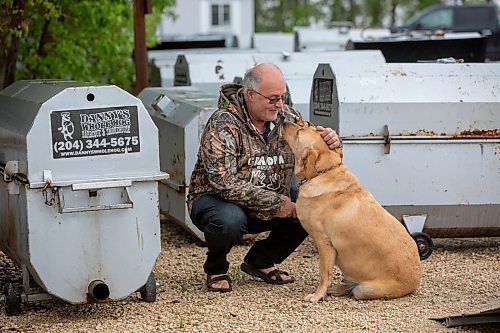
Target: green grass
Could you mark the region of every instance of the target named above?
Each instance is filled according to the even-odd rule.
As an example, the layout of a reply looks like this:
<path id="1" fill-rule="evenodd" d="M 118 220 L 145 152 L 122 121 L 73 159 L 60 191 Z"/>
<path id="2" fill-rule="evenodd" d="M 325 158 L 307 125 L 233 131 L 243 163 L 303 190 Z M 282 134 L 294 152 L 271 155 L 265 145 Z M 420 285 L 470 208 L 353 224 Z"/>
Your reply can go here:
<path id="1" fill-rule="evenodd" d="M 242 271 L 239 265 L 234 267 L 232 267 L 228 273 L 228 274 L 232 280 L 246 280 L 250 279 L 250 276 Z"/>

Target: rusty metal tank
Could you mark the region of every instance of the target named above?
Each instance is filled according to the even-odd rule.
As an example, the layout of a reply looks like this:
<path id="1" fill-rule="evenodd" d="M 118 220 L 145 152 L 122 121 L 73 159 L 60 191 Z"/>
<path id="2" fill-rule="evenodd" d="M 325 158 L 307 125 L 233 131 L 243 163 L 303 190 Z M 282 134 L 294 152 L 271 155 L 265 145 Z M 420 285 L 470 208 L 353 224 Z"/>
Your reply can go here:
<path id="1" fill-rule="evenodd" d="M 336 67 L 332 68 L 329 64 L 320 64 L 315 73 L 311 95 L 310 119 L 314 123 L 332 127 L 339 132 L 344 144 L 344 162 L 383 206 L 406 226 L 411 233 L 424 233 L 420 246 L 432 245 L 430 237 L 477 237 L 500 236 L 500 93 L 500 64 L 493 63 L 473 64 L 408 63 L 403 64 L 388 63 L 382 64 Z"/>

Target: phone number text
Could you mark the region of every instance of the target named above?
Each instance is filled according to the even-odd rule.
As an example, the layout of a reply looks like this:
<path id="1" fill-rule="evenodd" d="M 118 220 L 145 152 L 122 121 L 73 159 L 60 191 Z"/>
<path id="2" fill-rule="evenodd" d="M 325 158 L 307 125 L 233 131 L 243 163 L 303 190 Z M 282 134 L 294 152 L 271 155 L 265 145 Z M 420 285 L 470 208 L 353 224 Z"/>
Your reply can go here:
<path id="1" fill-rule="evenodd" d="M 63 151 L 80 151 L 92 149 L 106 148 L 111 147 L 124 147 L 135 146 L 139 145 L 139 140 L 138 136 L 128 136 L 130 137 L 106 138 L 102 138 L 82 140 L 64 141 L 60 141 L 54 142 L 53 148 L 56 153 Z"/>

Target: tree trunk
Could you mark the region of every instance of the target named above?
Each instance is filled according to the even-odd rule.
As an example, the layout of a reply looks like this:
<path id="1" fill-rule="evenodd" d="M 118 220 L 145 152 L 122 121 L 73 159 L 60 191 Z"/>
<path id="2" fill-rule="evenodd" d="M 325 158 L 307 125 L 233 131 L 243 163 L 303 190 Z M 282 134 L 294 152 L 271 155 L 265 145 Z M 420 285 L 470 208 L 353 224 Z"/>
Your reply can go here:
<path id="1" fill-rule="evenodd" d="M 391 26 L 394 26 L 396 22 L 396 12 L 397 2 L 395 1 L 391 1 L 390 16 L 390 17 Z"/>
<path id="2" fill-rule="evenodd" d="M 19 43 L 19 39 L 16 35 L 12 34 L 12 39 L 7 51 L 6 64 L 5 70 L 4 74 L 3 87 L 4 88 L 15 82 L 15 77 L 17 61 Z M 25 0 L 14 0 L 14 8 L 17 10 L 10 23 L 10 28 L 15 29 L 21 26 L 23 21 L 23 17 L 25 5 Z"/>
<path id="3" fill-rule="evenodd" d="M 145 13 L 144 0 L 134 0 L 134 4 L 133 8 L 134 12 L 134 50 L 135 74 L 135 83 L 134 92 L 137 96 L 143 89 L 149 85 L 147 68 L 148 66 L 146 40 Z"/>
<path id="4" fill-rule="evenodd" d="M 37 52 L 38 55 L 42 57 L 46 56 L 47 54 L 46 50 L 45 49 L 45 44 L 49 41 L 49 37 L 48 30 L 50 21 L 49 20 L 45 20 L 41 36 L 39 42 L 39 46 Z"/>

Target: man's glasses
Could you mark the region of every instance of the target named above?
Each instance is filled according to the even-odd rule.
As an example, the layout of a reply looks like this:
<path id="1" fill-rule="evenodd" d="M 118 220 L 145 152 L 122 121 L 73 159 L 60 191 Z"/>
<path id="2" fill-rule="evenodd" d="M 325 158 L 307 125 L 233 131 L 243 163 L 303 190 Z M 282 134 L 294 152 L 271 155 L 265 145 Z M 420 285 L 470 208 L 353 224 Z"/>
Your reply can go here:
<path id="1" fill-rule="evenodd" d="M 286 93 L 282 96 L 275 96 L 269 97 L 262 94 L 256 90 L 252 89 L 254 92 L 261 96 L 265 98 L 269 101 L 269 103 L 274 105 L 278 103 L 281 100 L 285 103 L 289 96 L 289 94 L 288 92 Z"/>

